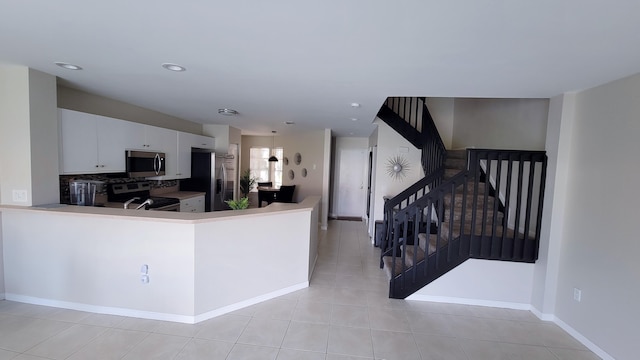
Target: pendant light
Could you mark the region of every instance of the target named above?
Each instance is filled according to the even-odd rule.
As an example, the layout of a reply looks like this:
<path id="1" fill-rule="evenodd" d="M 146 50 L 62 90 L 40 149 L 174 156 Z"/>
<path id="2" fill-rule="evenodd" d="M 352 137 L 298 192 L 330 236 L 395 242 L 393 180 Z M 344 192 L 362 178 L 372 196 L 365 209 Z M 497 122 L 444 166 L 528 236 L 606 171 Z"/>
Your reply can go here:
<path id="1" fill-rule="evenodd" d="M 273 154 L 275 150 L 275 135 L 276 131 L 274 130 L 271 132 L 273 133 L 272 146 L 271 150 Z M 278 162 L 278 160 L 276 156 L 275 155 L 271 155 L 268 160 L 270 162 Z"/>

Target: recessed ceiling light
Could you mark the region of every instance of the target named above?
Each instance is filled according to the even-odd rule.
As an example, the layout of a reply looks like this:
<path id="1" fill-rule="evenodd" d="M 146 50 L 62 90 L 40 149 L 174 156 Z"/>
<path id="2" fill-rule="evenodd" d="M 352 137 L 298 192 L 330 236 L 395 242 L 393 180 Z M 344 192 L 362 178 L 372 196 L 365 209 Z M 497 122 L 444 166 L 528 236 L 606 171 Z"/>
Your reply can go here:
<path id="1" fill-rule="evenodd" d="M 358 108 L 361 106 L 359 103 L 353 102 L 352 104 L 351 102 L 351 107 Z"/>
<path id="2" fill-rule="evenodd" d="M 72 64 L 64 62 L 55 62 L 56 65 L 68 70 L 82 70 L 82 67 Z"/>
<path id="3" fill-rule="evenodd" d="M 350 120 L 355 122 L 356 120 L 357 122 L 358 118 L 350 118 Z"/>
<path id="4" fill-rule="evenodd" d="M 288 125 L 292 125 L 296 123 L 292 121 L 285 121 L 284 124 Z"/>
<path id="5" fill-rule="evenodd" d="M 226 108 L 220 108 L 222 109 L 218 109 L 218 113 L 222 115 L 229 116 L 234 116 L 239 114 L 238 111 L 232 109 Z"/>
<path id="6" fill-rule="evenodd" d="M 162 66 L 164 68 L 171 71 L 180 72 L 186 71 L 186 68 L 180 65 L 171 63 L 163 63 Z"/>

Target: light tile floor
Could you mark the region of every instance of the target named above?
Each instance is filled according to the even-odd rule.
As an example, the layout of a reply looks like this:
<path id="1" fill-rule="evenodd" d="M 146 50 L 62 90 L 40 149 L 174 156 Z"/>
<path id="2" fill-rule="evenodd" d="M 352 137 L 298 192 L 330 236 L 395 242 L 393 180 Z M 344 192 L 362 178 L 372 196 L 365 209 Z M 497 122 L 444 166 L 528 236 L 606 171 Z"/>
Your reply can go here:
<path id="1" fill-rule="evenodd" d="M 194 325 L 96 314 L 4 301 L 0 301 L 0 360 L 69 359 L 212 359 L 345 360 L 354 359 L 494 360 L 498 359 L 557 360 L 597 359 L 599 358 L 554 324 L 541 321 L 527 311 L 436 303 L 415 302 L 387 299 L 387 278 L 379 267 L 379 251 L 371 246 L 364 223 L 331 220 L 329 230 L 322 233 L 317 264 L 310 287 L 290 294 Z"/>

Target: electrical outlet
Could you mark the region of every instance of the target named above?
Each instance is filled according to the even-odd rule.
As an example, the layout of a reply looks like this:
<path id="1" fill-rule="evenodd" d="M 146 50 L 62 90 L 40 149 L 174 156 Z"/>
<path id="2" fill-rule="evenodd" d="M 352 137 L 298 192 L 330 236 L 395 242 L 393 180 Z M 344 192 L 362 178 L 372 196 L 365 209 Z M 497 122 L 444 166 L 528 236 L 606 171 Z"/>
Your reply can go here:
<path id="1" fill-rule="evenodd" d="M 574 293 L 573 297 L 575 301 L 580 302 L 581 302 L 581 290 L 577 288 L 574 288 Z"/>
<path id="2" fill-rule="evenodd" d="M 141 283 L 146 284 L 148 284 L 150 280 L 148 275 L 141 275 L 141 280 L 140 278 Z"/>
<path id="3" fill-rule="evenodd" d="M 27 202 L 27 190 L 13 190 L 12 193 L 13 202 Z"/>

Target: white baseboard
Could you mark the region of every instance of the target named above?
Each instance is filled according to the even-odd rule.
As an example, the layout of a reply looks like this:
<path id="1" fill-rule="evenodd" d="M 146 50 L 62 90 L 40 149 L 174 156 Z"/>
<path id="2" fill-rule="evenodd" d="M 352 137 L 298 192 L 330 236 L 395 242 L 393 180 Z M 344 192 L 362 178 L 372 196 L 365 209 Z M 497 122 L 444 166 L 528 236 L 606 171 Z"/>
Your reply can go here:
<path id="1" fill-rule="evenodd" d="M 103 314 L 122 316 L 176 322 L 190 324 L 194 324 L 194 317 L 191 316 L 152 312 L 123 308 L 99 306 L 95 305 L 40 298 L 7 293 L 6 300 L 14 301 L 24 303 L 60 308 L 88 312 Z"/>
<path id="2" fill-rule="evenodd" d="M 266 294 L 260 296 L 227 306 L 195 316 L 195 323 L 203 321 L 234 311 L 280 296 L 309 287 L 309 281 L 298 284 Z"/>
<path id="3" fill-rule="evenodd" d="M 316 267 L 318 256 L 316 251 L 316 255 L 314 259 L 309 272 L 308 281 L 310 282 L 312 276 L 314 271 L 315 271 L 315 265 Z"/>
<path id="4" fill-rule="evenodd" d="M 474 299 L 460 298 L 437 296 L 419 295 L 413 294 L 406 298 L 406 300 L 423 301 L 446 303 L 481 306 L 504 308 L 522 310 L 530 310 L 535 316 L 544 321 L 553 322 L 598 356 L 604 360 L 615 360 L 614 358 L 599 347 L 563 321 L 552 314 L 544 313 L 541 312 L 530 304 L 493 301 Z"/>
<path id="5" fill-rule="evenodd" d="M 560 327 L 593 352 L 597 355 L 604 360 L 615 360 L 615 358 L 610 355 L 570 326 L 561 320 L 556 318 L 552 321 Z"/>
<path id="6" fill-rule="evenodd" d="M 309 281 L 305 282 L 239 302 L 218 309 L 194 316 L 152 312 L 125 308 L 109 307 L 92 305 L 26 296 L 9 293 L 5 293 L 5 299 L 11 301 L 80 311 L 102 314 L 114 315 L 147 319 L 175 322 L 189 324 L 194 324 L 206 320 L 231 312 L 268 300 L 305 288 L 309 286 Z"/>
<path id="7" fill-rule="evenodd" d="M 413 294 L 406 298 L 405 300 L 422 301 L 430 302 L 447 303 L 479 306 L 503 308 L 521 310 L 531 310 L 531 304 L 499 301 L 483 300 L 477 299 L 461 298 L 440 296 L 436 296 Z"/>
<path id="8" fill-rule="evenodd" d="M 549 321 L 553 322 L 555 320 L 555 316 L 553 314 L 543 313 L 541 312 L 536 308 L 532 306 L 530 310 L 535 316 L 544 321 Z"/>

